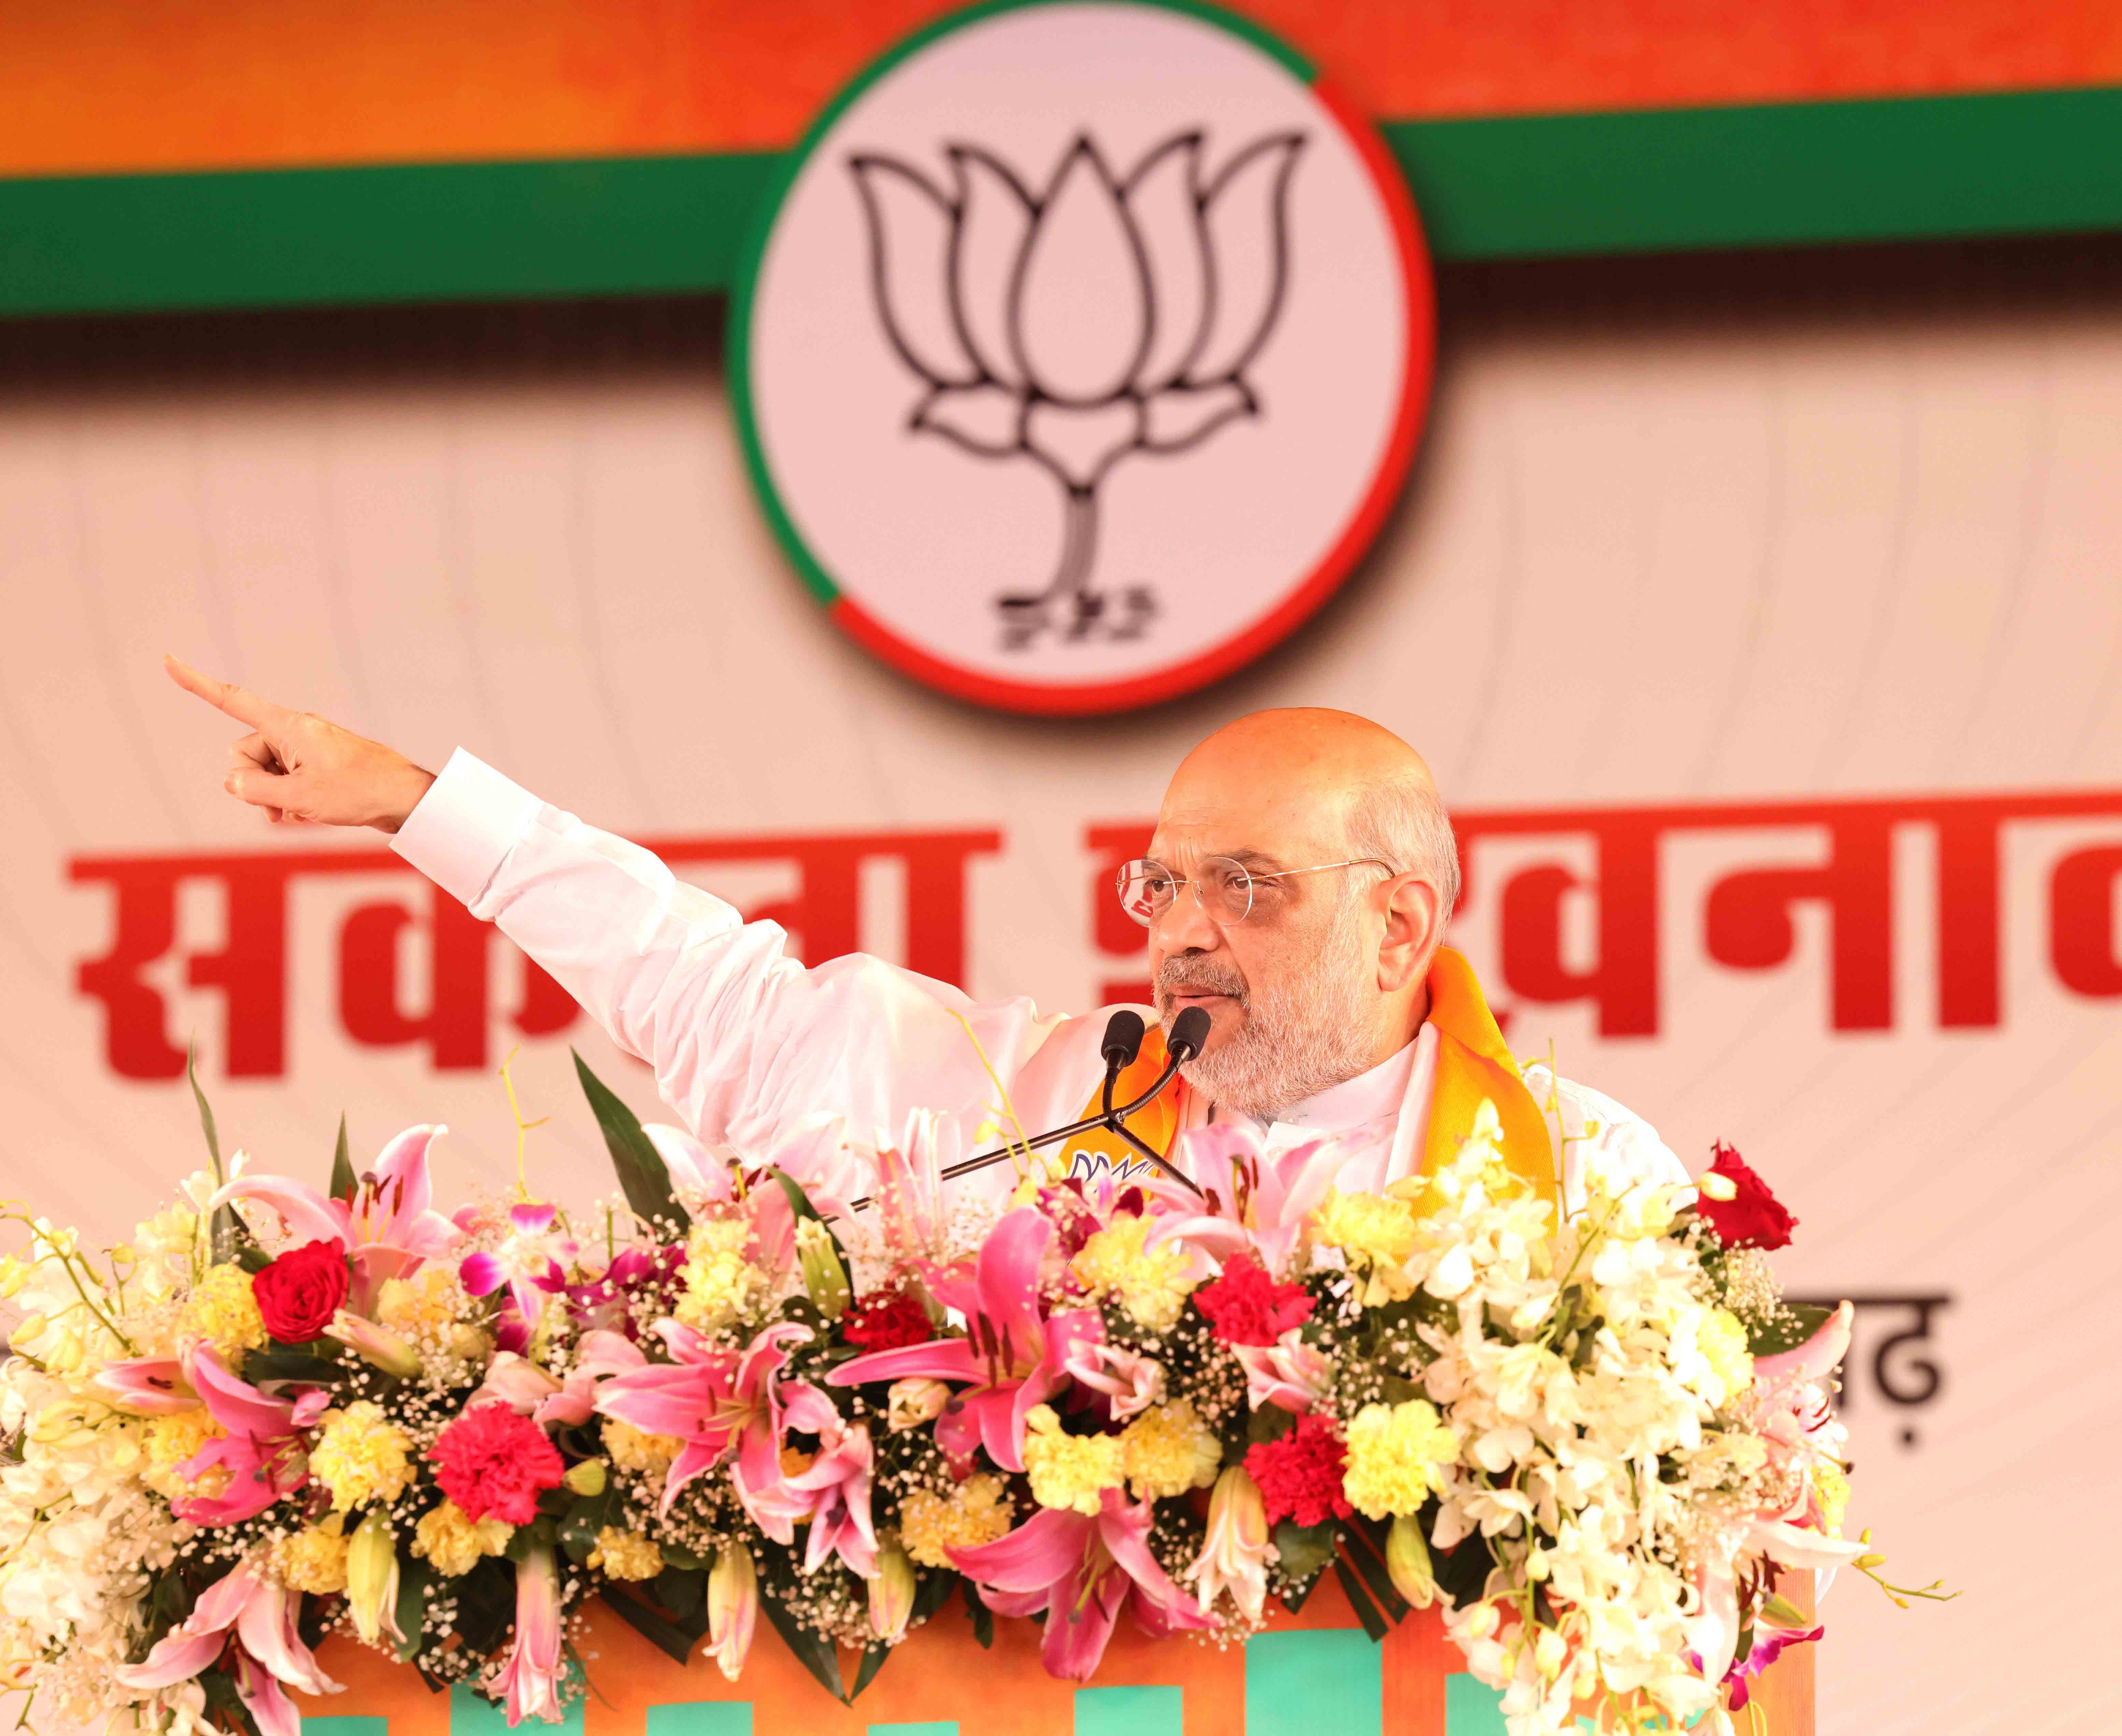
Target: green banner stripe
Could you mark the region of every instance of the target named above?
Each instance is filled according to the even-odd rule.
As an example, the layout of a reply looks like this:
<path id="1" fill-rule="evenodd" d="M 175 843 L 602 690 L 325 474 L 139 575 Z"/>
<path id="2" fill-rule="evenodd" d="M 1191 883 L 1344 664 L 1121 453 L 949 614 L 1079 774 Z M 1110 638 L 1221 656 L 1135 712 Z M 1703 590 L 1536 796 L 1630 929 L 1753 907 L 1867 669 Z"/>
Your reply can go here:
<path id="1" fill-rule="evenodd" d="M 783 158 L 760 153 L 0 180 L 0 313 L 18 314 L 694 292 L 728 288 L 748 227 Z M 2122 229 L 2122 87 L 1935 98 L 1389 123 L 1382 129 L 1410 178 L 1432 245 L 1442 260 L 1476 260 Z"/>

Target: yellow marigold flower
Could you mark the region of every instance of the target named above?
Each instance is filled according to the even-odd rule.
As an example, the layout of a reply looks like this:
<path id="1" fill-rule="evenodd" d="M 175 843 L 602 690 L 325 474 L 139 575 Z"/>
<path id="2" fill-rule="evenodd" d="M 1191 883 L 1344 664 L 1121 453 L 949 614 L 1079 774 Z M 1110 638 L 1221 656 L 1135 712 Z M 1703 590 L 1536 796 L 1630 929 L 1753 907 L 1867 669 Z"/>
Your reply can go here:
<path id="1" fill-rule="evenodd" d="M 656 1578 L 665 1566 L 659 1546 L 644 1535 L 609 1526 L 601 1528 L 594 1547 L 586 1560 L 588 1568 L 602 1570 L 610 1578 L 620 1580 L 644 1580 Z"/>
<path id="2" fill-rule="evenodd" d="M 1204 1425 L 1190 1401 L 1180 1399 L 1151 1406 L 1130 1422 L 1119 1436 L 1124 1473 L 1136 1499 L 1167 1499 L 1215 1482 L 1221 1466 L 1222 1446 L 1217 1435 Z"/>
<path id="3" fill-rule="evenodd" d="M 1811 1475 L 1814 1490 L 1820 1505 L 1823 1526 L 1829 1535 L 1839 1535 L 1851 1490 L 1848 1477 L 1841 1467 L 1830 1462 L 1816 1467 Z"/>
<path id="4" fill-rule="evenodd" d="M 1064 1431 L 1053 1407 L 1041 1404 L 1027 1413 L 1024 1456 L 1034 1499 L 1044 1507 L 1072 1509 L 1091 1517 L 1101 1512 L 1102 1490 L 1119 1486 L 1124 1481 L 1123 1450 L 1119 1438 L 1102 1434 L 1073 1437 Z"/>
<path id="5" fill-rule="evenodd" d="M 1361 1300 L 1365 1307 L 1373 1307 L 1412 1294 L 1414 1286 L 1405 1269 L 1417 1245 L 1417 1212 L 1409 1200 L 1367 1193 L 1346 1194 L 1331 1188 L 1313 1219 L 1318 1241 L 1342 1250 L 1352 1270 L 1368 1272 Z"/>
<path id="6" fill-rule="evenodd" d="M 1194 1285 L 1188 1275 L 1190 1260 L 1184 1250 L 1171 1242 L 1151 1250 L 1144 1246 L 1153 1222 L 1147 1214 L 1116 1216 L 1107 1227 L 1091 1234 L 1071 1262 L 1071 1271 L 1092 1298 L 1114 1298 L 1136 1322 L 1157 1331 L 1173 1327 Z"/>
<path id="7" fill-rule="evenodd" d="M 1459 1453 L 1460 1439 L 1427 1400 L 1414 1400 L 1391 1406 L 1377 1403 L 1365 1405 L 1347 1426 L 1344 1491 L 1353 1504 L 1371 1518 L 1415 1514 L 1432 1492 L 1442 1492 L 1445 1469 Z"/>
<path id="8" fill-rule="evenodd" d="M 666 1470 L 680 1452 L 684 1444 L 678 1438 L 643 1430 L 617 1419 L 607 1418 L 604 1420 L 603 1440 L 606 1452 L 617 1468 L 637 1473 L 657 1473 Z"/>
<path id="9" fill-rule="evenodd" d="M 415 1528 L 412 1552 L 429 1561 L 438 1573 L 451 1577 L 464 1575 L 484 1556 L 498 1556 L 505 1550 L 514 1529 L 508 1523 L 490 1514 L 474 1522 L 452 1502 L 447 1500 L 421 1518 Z"/>
<path id="10" fill-rule="evenodd" d="M 679 1272 L 684 1291 L 675 1313 L 680 1321 L 701 1331 L 712 1331 L 743 1316 L 762 1298 L 766 1287 L 765 1275 L 746 1258 L 746 1245 L 750 1233 L 749 1224 L 741 1219 L 704 1219 L 695 1223 L 688 1237 L 688 1257 Z"/>
<path id="11" fill-rule="evenodd" d="M 947 1549 L 969 1547 L 996 1541 L 1009 1532 L 1015 1519 L 1004 1480 L 998 1476 L 981 1472 L 969 1477 L 946 1495 L 924 1488 L 910 1492 L 901 1502 L 901 1543 L 910 1559 L 923 1565 L 937 1568 L 952 1567 Z"/>
<path id="12" fill-rule="evenodd" d="M 324 1596 L 346 1590 L 349 1539 L 344 1535 L 342 1517 L 334 1514 L 320 1523 L 283 1540 L 274 1549 L 274 1565 L 283 1581 L 296 1590 Z"/>
<path id="13" fill-rule="evenodd" d="M 410 1441 L 404 1433 L 388 1420 L 381 1406 L 370 1400 L 359 1400 L 343 1408 L 329 1409 L 322 1416 L 322 1432 L 310 1456 L 310 1470 L 330 1490 L 334 1509 L 341 1513 L 374 1500 L 392 1501 L 410 1485 L 415 1473 L 409 1455 Z"/>
<path id="14" fill-rule="evenodd" d="M 1697 1331 L 1697 1343 L 1702 1355 L 1729 1395 L 1741 1392 L 1753 1379 L 1753 1359 L 1748 1349 L 1748 1336 L 1743 1323 L 1728 1310 L 1716 1308 L 1707 1312 Z"/>
<path id="15" fill-rule="evenodd" d="M 251 1275 L 232 1262 L 212 1267 L 194 1287 L 180 1313 L 180 1333 L 183 1337 L 205 1341 L 231 1362 L 246 1350 L 264 1348 L 269 1340 L 263 1317 L 254 1297 Z"/>

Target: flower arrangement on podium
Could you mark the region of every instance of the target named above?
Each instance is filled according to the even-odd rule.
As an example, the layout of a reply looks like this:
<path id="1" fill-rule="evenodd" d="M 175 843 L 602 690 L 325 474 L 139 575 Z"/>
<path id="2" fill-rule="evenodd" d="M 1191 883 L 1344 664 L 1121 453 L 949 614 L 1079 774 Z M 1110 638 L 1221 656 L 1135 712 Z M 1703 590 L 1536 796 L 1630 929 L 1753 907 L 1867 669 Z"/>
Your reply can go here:
<path id="1" fill-rule="evenodd" d="M 1735 1155 L 1722 1153 L 1699 1196 L 1592 1174 L 1585 1205 L 1561 1224 L 1500 1159 L 1493 1113 L 1442 1172 L 1375 1196 L 1339 1191 L 1331 1142 L 1274 1153 L 1229 1125 L 1187 1136 L 1201 1195 L 1165 1179 L 1069 1178 L 1025 1151 L 1006 1201 L 946 1205 L 937 1118 L 916 1116 L 895 1150 L 851 1148 L 830 1118 L 776 1170 L 748 1171 L 673 1128 L 645 1127 L 582 1069 L 621 1191 L 585 1213 L 517 1194 L 443 1214 L 431 1198 L 428 1127 L 409 1129 L 357 1173 L 344 1135 L 326 1189 L 237 1156 L 224 1168 L 203 1097 L 210 1162 L 124 1246 L 91 1256 L 72 1232 L 12 1208 L 27 1241 L 0 1272 L 19 1319 L 0 1379 L 0 1678 L 77 1722 L 118 1706 L 140 1728 L 296 1736 L 298 1692 L 335 1691 L 315 1649 L 332 1632 L 386 1651 L 433 1685 L 467 1683 L 520 1721 L 558 1720 L 585 1675 L 568 1633 L 595 1596 L 681 1662 L 705 1654 L 735 1678 L 763 1617 L 830 1694 L 851 1699 L 923 1622 L 1041 1619 L 1047 1668 L 1088 1679 L 1122 1615 L 1176 1642 L 1237 1643 L 1333 1573 L 1372 1635 L 1433 1603 L 1517 1734 L 1569 1729 L 1584 1710 L 1623 1728 L 1706 1716 L 1722 1729 L 1766 1661 L 1819 1632 L 1776 1592 L 1785 1570 L 1879 1566 L 1866 1541 L 1843 1538 L 1844 1436 L 1826 1397 L 1851 1316 L 1784 1305 L 1766 1263 L 1789 1220 Z"/>

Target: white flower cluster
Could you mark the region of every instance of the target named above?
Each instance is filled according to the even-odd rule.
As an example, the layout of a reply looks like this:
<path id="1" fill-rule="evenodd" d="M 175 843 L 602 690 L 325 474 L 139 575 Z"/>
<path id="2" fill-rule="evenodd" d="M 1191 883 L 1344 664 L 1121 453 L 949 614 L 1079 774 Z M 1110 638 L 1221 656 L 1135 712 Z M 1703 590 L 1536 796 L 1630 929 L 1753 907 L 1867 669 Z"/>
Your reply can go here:
<path id="1" fill-rule="evenodd" d="M 1779 1471 L 1753 1418 L 1753 1367 L 1745 1324 L 1717 1303 L 1693 1240 L 1676 1232 L 1678 1189 L 1637 1185 L 1615 1191 L 1594 1174 L 1586 1210 L 1554 1232 L 1550 1210 L 1503 1165 L 1493 1114 L 1486 1113 L 1458 1160 L 1428 1183 L 1405 1276 L 1433 1302 L 1418 1331 L 1433 1358 L 1419 1371 L 1422 1385 L 1460 1441 L 1431 1541 L 1446 1549 L 1478 1535 L 1495 1561 L 1481 1598 L 1463 1601 L 1447 1618 L 1474 1674 L 1500 1690 L 1512 1736 L 1573 1730 L 1580 1713 L 1608 1714 L 1625 1727 L 1708 1715 L 1704 1729 L 1726 1727 L 1718 1682 L 1732 1649 L 1708 1630 L 1756 1514 L 1789 1500 L 1790 1453 Z"/>

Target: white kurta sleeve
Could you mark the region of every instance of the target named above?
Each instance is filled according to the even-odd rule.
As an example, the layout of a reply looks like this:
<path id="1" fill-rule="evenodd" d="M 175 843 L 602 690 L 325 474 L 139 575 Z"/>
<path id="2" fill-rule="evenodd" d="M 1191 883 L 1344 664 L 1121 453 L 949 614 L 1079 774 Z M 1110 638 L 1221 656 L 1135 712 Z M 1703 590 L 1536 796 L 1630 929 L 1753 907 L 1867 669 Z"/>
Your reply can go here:
<path id="1" fill-rule="evenodd" d="M 652 854 L 545 803 L 460 749 L 395 836 L 393 849 L 484 919 L 491 919 L 576 998 L 619 1046 L 653 1066 L 661 1094 L 701 1138 L 763 1158 L 820 1111 L 845 1115 L 850 1136 L 874 1143 L 895 1139 L 914 1107 L 975 1115 L 993 1093 L 961 1014 L 1007 1084 L 1060 1022 L 1040 1017 L 1026 999 L 977 1004 L 956 988 L 863 955 L 848 955 L 808 970 L 788 953 L 786 933 L 774 922 L 745 923 L 732 905 L 676 878 Z"/>
<path id="2" fill-rule="evenodd" d="M 1550 1089 L 1560 1112 L 1563 1188 L 1568 1210 L 1582 1210 L 1586 1197 L 1586 1165 L 1596 1157 L 1610 1176 L 1648 1183 L 1691 1185 L 1689 1172 L 1651 1125 L 1606 1095 L 1551 1072 L 1543 1063 L 1531 1063 L 1524 1067 L 1525 1081 L 1538 1102 L 1548 1104 Z"/>

